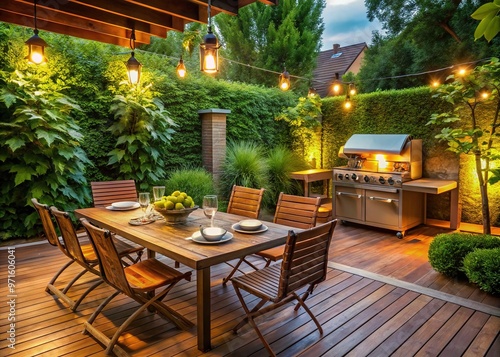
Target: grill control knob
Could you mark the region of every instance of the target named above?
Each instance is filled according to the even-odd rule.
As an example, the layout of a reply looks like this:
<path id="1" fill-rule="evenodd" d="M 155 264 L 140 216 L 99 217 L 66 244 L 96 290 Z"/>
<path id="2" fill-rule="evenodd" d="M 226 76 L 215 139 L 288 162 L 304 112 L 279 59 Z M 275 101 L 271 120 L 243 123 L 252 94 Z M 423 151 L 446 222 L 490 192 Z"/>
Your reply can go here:
<path id="1" fill-rule="evenodd" d="M 368 183 L 370 181 L 370 177 L 367 175 L 365 175 L 364 178 L 363 178 L 366 183 Z"/>
<path id="2" fill-rule="evenodd" d="M 396 184 L 399 185 L 403 184 L 402 183 L 402 181 L 400 180 L 396 180 Z"/>
<path id="3" fill-rule="evenodd" d="M 388 180 L 389 185 L 394 185 L 395 182 L 393 178 L 391 176 Z"/>
<path id="4" fill-rule="evenodd" d="M 384 177 L 382 176 L 380 176 L 378 182 L 379 180 L 380 184 L 385 184 L 386 181 Z"/>
<path id="5" fill-rule="evenodd" d="M 358 181 L 359 180 L 359 176 L 358 178 L 357 174 L 353 173 L 351 176 L 352 180 L 354 181 Z"/>
<path id="6" fill-rule="evenodd" d="M 345 176 L 346 180 L 350 180 L 348 179 L 350 178 L 348 173 L 346 173 Z"/>
<path id="7" fill-rule="evenodd" d="M 344 178 L 343 174 L 340 173 L 337 175 L 338 179 L 339 180 L 343 180 L 343 176 Z"/>

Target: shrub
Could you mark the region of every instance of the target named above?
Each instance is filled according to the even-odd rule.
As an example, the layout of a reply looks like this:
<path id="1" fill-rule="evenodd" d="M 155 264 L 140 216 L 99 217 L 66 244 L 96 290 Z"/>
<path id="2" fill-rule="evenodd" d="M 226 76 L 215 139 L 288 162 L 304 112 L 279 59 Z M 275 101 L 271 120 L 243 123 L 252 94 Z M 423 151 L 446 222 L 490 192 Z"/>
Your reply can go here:
<path id="1" fill-rule="evenodd" d="M 233 141 L 228 144 L 225 160 L 223 164 L 220 186 L 220 193 L 223 199 L 228 200 L 232 189 L 233 185 L 238 185 L 253 188 L 267 188 L 267 167 L 263 156 L 262 149 L 258 144 L 251 142 L 243 141 L 235 142 Z"/>
<path id="2" fill-rule="evenodd" d="M 451 277 L 463 276 L 463 261 L 466 255 L 479 248 L 491 249 L 500 247 L 500 239 L 489 235 L 479 234 L 453 233 L 448 234 L 438 234 L 431 243 L 429 247 L 428 255 L 431 266 L 437 271 Z"/>
<path id="3" fill-rule="evenodd" d="M 300 192 L 301 188 L 296 182 L 290 178 L 291 172 L 303 170 L 307 169 L 307 165 L 303 159 L 284 146 L 279 146 L 270 150 L 266 159 L 268 170 L 268 178 L 269 186 L 265 193 L 265 207 L 274 208 L 277 202 L 280 192 L 284 192 L 290 194 L 296 194 Z"/>
<path id="4" fill-rule="evenodd" d="M 31 205 L 31 198 L 36 198 L 44 204 L 53 205 L 67 211 L 83 206 L 90 201 L 90 197 L 87 182 L 84 176 L 86 167 L 91 164 L 80 145 L 83 135 L 73 116 L 80 109 L 71 98 L 64 95 L 59 87 L 41 74 L 22 73 L 17 71 L 13 73 L 0 71 L 0 204 L 0 239 L 5 239 L 32 235 L 41 228 L 39 217 Z"/>
<path id="5" fill-rule="evenodd" d="M 169 194 L 175 190 L 179 190 L 185 192 L 193 198 L 195 205 L 202 205 L 204 195 L 213 194 L 215 191 L 212 175 L 202 168 L 184 168 L 172 171 L 165 183 L 165 194 Z"/>
<path id="6" fill-rule="evenodd" d="M 108 165 L 113 166 L 119 173 L 117 179 L 134 179 L 142 190 L 147 188 L 154 182 L 165 177 L 164 168 L 165 164 L 161 154 L 162 148 L 168 144 L 172 138 L 176 124 L 169 118 L 168 112 L 159 98 L 151 98 L 152 94 L 148 87 L 144 88 L 137 86 L 130 90 L 126 96 L 116 94 L 110 109 L 114 116 L 115 120 L 108 130 L 112 133 L 116 140 L 115 148 L 109 154 Z"/>
<path id="7" fill-rule="evenodd" d="M 469 281 L 478 284 L 480 289 L 492 294 L 500 294 L 500 273 L 499 269 L 500 265 L 500 248 L 494 248 L 492 249 L 477 249 L 470 253 L 464 258 L 463 265 L 463 269 Z"/>

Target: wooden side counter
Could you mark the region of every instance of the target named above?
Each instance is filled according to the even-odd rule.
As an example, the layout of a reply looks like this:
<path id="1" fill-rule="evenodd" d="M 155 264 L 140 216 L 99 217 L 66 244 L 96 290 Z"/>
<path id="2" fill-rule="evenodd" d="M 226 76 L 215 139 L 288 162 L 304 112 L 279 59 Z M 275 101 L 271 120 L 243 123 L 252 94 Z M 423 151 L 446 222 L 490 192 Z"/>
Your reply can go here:
<path id="1" fill-rule="evenodd" d="M 329 189 L 330 183 L 329 181 L 333 180 L 333 169 L 308 169 L 310 170 L 297 171 L 291 173 L 291 178 L 297 180 L 303 181 L 304 195 L 305 197 L 309 197 L 309 183 L 317 181 L 323 181 L 323 187 L 326 187 L 326 198 L 330 197 Z"/>
<path id="2" fill-rule="evenodd" d="M 443 180 L 427 178 L 418 179 L 403 183 L 402 187 L 404 191 L 411 191 L 424 193 L 424 223 L 426 223 L 426 216 L 427 194 L 441 194 L 446 192 L 450 192 L 450 229 L 458 229 L 460 226 L 460 215 L 458 201 L 458 185 L 456 181 L 452 180 Z"/>

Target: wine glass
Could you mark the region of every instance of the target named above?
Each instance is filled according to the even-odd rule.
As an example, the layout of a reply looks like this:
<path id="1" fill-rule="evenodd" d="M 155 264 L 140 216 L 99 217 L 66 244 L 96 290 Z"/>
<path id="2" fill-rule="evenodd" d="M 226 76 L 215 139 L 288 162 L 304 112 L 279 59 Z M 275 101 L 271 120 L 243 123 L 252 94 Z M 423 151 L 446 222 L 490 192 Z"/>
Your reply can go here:
<path id="1" fill-rule="evenodd" d="M 153 186 L 153 191 L 154 201 L 160 201 L 163 196 L 164 196 L 165 190 L 165 186 Z"/>
<path id="2" fill-rule="evenodd" d="M 203 208 L 205 216 L 211 220 L 211 227 L 215 226 L 214 225 L 214 217 L 218 209 L 218 200 L 216 195 L 205 195 L 203 199 Z"/>
<path id="3" fill-rule="evenodd" d="M 139 194 L 139 203 L 144 214 L 142 220 L 142 221 L 146 221 L 147 220 L 146 216 L 146 212 L 150 204 L 150 196 L 149 192 L 142 192 L 140 193 Z"/>

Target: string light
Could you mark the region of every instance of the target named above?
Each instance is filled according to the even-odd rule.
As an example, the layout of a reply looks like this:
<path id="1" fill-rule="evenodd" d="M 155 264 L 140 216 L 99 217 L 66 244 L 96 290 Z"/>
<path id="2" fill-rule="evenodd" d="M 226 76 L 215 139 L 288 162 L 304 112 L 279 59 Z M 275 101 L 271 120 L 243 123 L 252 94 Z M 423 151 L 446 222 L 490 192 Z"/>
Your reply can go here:
<path id="1" fill-rule="evenodd" d="M 184 78 L 186 74 L 186 68 L 183 61 L 182 56 L 181 56 L 179 60 L 178 64 L 176 68 L 177 73 L 180 78 Z"/>
<path id="2" fill-rule="evenodd" d="M 431 74 L 453 69 L 458 67 L 461 68 L 464 66 L 468 66 L 476 64 L 482 62 L 490 61 L 491 57 L 485 58 L 474 61 L 463 63 L 428 71 L 394 76 L 382 77 L 367 79 L 363 79 L 363 82 L 377 81 L 410 77 L 423 76 L 421 75 Z M 262 68 L 245 63 L 240 62 L 235 60 L 228 59 L 223 57 L 218 57 L 221 59 L 228 62 L 265 72 L 280 75 L 283 73 L 279 72 Z M 289 74 L 289 78 L 294 78 L 300 80 L 306 80 L 311 82 L 311 78 Z M 169 56 L 157 53 L 153 54 L 168 58 L 177 59 L 178 57 Z M 312 79 L 312 82 L 323 84 L 328 84 L 329 82 L 320 81 Z M 432 85 L 440 85 L 439 81 L 433 81 Z M 354 87 L 354 83 L 350 82 L 340 82 L 348 85 L 352 84 Z M 150 51 L 146 51 L 139 50 L 137 51 L 148 52 Z"/>
<path id="3" fill-rule="evenodd" d="M 357 92 L 355 87 L 353 83 L 350 83 L 349 86 L 349 95 L 353 96 L 353 95 L 357 94 L 355 93 Z"/>
<path id="4" fill-rule="evenodd" d="M 279 81 L 279 86 L 281 90 L 286 91 L 290 88 L 290 75 L 286 69 L 286 67 L 284 67 L 284 71 L 280 74 Z"/>
<path id="5" fill-rule="evenodd" d="M 334 95 L 337 95 L 341 93 L 341 90 L 342 86 L 340 80 L 339 73 L 335 73 L 335 79 L 333 83 L 332 88 Z"/>
<path id="6" fill-rule="evenodd" d="M 347 95 L 345 100 L 344 103 L 344 108 L 346 109 L 350 109 L 352 106 L 351 99 L 350 101 L 350 97 L 351 96 Z"/>

